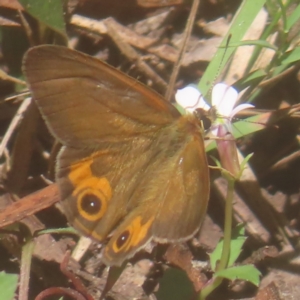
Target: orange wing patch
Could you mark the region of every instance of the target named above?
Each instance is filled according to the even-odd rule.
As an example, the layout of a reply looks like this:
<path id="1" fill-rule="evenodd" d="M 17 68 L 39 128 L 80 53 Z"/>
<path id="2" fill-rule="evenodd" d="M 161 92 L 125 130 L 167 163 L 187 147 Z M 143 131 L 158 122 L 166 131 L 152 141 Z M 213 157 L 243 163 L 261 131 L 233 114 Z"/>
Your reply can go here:
<path id="1" fill-rule="evenodd" d="M 132 221 L 122 232 L 113 242 L 112 247 L 113 253 L 117 253 L 121 251 L 124 253 L 128 252 L 131 248 L 138 246 L 144 239 L 147 235 L 150 227 L 153 223 L 154 217 L 150 218 L 145 224 L 142 224 L 142 218 L 139 216 L 135 217 Z"/>
<path id="2" fill-rule="evenodd" d="M 78 211 L 82 217 L 89 221 L 94 221 L 98 220 L 103 216 L 107 209 L 109 201 L 112 197 L 112 189 L 110 184 L 106 177 L 99 177 L 93 176 L 91 169 L 91 165 L 93 162 L 93 158 L 89 158 L 71 165 L 70 170 L 68 177 L 74 187 L 74 191 L 72 192 L 72 196 L 76 198 L 77 202 L 77 207 Z"/>

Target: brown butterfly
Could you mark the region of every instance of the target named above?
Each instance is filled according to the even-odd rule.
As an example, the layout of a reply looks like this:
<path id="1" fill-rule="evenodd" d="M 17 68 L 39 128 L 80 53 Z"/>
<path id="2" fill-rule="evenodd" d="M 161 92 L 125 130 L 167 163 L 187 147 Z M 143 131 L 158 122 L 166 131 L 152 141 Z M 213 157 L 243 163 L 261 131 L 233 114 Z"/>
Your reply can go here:
<path id="1" fill-rule="evenodd" d="M 179 242 L 188 240 L 198 231 L 206 211 L 209 194 L 209 171 L 205 152 L 201 122 L 195 115 L 181 116 L 174 106 L 164 100 L 161 96 L 140 83 L 97 59 L 64 47 L 54 46 L 38 46 L 29 50 L 24 58 L 23 69 L 34 98 L 50 131 L 63 146 L 57 158 L 56 179 L 59 187 L 65 213 L 70 223 L 82 233 L 102 242 L 110 238 L 102 253 L 103 262 L 108 265 L 120 265 L 152 240 L 159 243 Z"/>

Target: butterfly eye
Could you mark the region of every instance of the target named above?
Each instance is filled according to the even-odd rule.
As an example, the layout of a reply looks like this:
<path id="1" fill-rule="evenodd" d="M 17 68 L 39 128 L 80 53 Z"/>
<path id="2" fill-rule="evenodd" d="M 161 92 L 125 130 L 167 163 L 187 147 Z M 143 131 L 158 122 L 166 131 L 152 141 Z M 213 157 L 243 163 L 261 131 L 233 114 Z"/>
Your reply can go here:
<path id="1" fill-rule="evenodd" d="M 130 235 L 130 234 L 129 230 L 127 230 L 123 232 L 118 238 L 116 242 L 116 245 L 118 249 L 119 249 L 124 246 L 124 243 L 125 245 L 127 241 Z"/>

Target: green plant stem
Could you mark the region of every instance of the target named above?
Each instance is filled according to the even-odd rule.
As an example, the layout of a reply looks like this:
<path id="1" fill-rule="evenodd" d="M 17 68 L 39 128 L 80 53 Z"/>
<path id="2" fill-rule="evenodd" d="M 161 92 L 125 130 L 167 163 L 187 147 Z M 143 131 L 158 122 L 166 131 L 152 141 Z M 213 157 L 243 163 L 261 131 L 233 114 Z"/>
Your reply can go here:
<path id="1" fill-rule="evenodd" d="M 30 275 L 31 263 L 34 247 L 35 245 L 34 241 L 31 236 L 26 238 L 26 241 L 22 248 L 21 261 L 20 271 L 19 292 L 19 300 L 27 300 L 28 298 L 29 284 Z"/>
<path id="2" fill-rule="evenodd" d="M 45 234 L 68 234 L 80 236 L 80 233 L 73 228 L 72 227 L 69 227 L 65 228 L 61 228 L 45 229 L 35 232 L 35 236 L 39 236 Z"/>
<path id="3" fill-rule="evenodd" d="M 220 271 L 226 268 L 227 267 L 230 253 L 231 236 L 232 230 L 232 204 L 233 200 L 234 190 L 235 179 L 231 177 L 227 178 L 228 182 L 227 193 L 225 205 L 225 216 L 224 233 L 223 246 L 221 258 L 219 263 L 217 267 L 216 266 L 216 271 Z"/>
<path id="4" fill-rule="evenodd" d="M 212 279 L 211 283 L 204 288 L 202 290 L 200 294 L 199 300 L 205 300 L 208 295 L 210 294 L 222 283 L 223 279 L 224 278 L 218 277 Z"/>
<path id="5" fill-rule="evenodd" d="M 226 176 L 228 182 L 226 199 L 225 206 L 225 216 L 224 233 L 223 246 L 221 258 L 219 263 L 215 271 L 221 271 L 227 267 L 230 253 L 231 238 L 232 230 L 232 222 L 233 216 L 232 211 L 232 206 L 234 191 L 235 179 L 230 176 Z M 199 300 L 205 300 L 207 296 L 219 286 L 222 282 L 224 278 L 216 277 L 212 279 L 211 283 L 204 288 L 203 289 L 200 294 Z"/>

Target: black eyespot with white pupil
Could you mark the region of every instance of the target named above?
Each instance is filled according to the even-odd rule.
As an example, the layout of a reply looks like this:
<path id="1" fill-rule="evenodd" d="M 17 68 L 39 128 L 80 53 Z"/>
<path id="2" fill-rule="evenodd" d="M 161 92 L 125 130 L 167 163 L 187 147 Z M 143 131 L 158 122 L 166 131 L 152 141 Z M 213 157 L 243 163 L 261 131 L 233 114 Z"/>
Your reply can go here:
<path id="1" fill-rule="evenodd" d="M 123 232 L 118 238 L 116 242 L 116 246 L 120 249 L 127 241 L 130 235 L 130 234 L 129 230 L 127 230 Z"/>
<path id="2" fill-rule="evenodd" d="M 87 194 L 83 196 L 81 200 L 81 206 L 82 210 L 86 212 L 87 214 L 92 215 L 98 214 L 100 212 L 102 204 L 101 205 L 101 201 L 96 195 L 92 194 Z"/>

